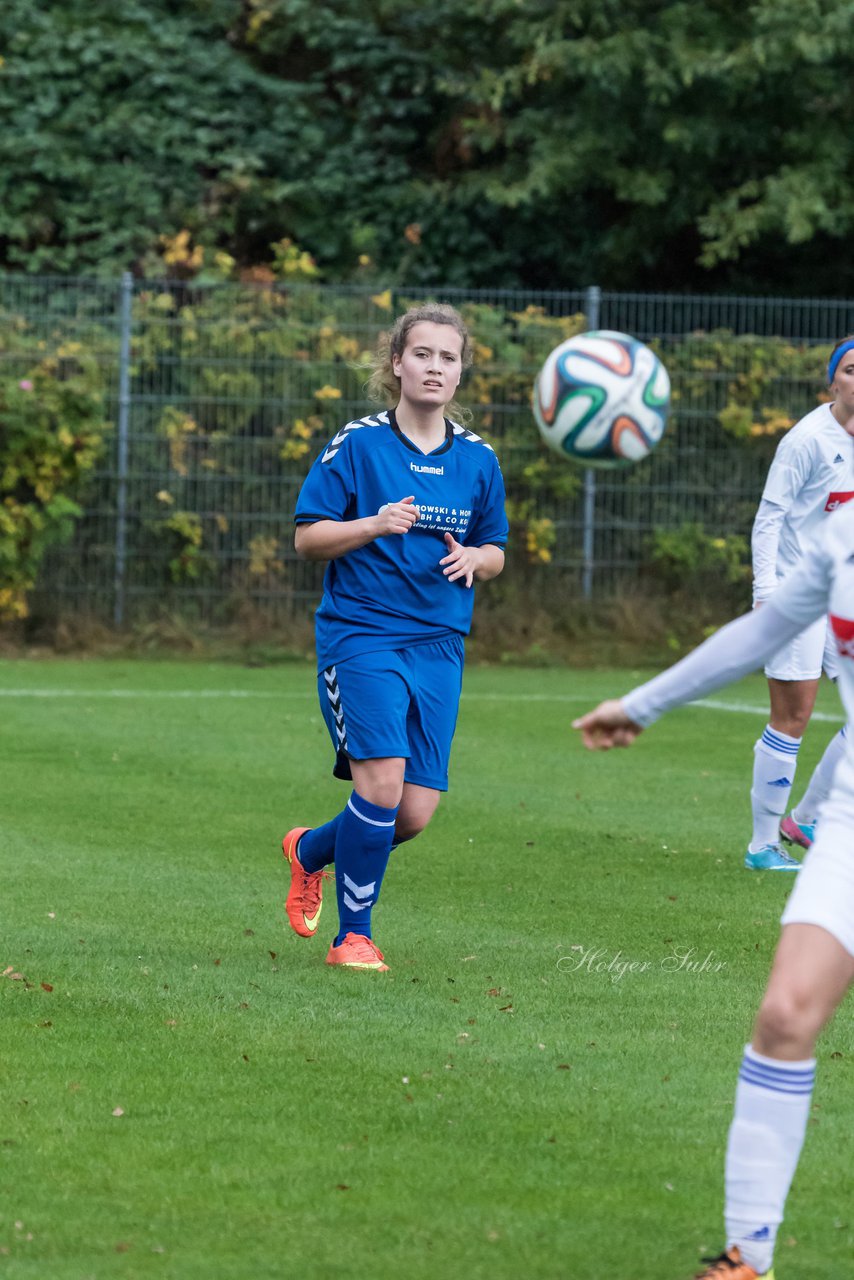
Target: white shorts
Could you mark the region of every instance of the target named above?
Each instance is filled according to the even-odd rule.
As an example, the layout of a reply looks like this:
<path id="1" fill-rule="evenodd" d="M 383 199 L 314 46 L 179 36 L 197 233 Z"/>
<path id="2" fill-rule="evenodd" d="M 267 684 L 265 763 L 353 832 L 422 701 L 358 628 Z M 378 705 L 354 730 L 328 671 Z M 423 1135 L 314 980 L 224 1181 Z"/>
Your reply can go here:
<path id="1" fill-rule="evenodd" d="M 818 619 L 773 655 L 764 668 L 766 677 L 784 681 L 814 680 L 820 678 L 823 670 L 833 680 L 837 674 L 836 654 L 826 617 Z"/>
<path id="2" fill-rule="evenodd" d="M 818 925 L 833 935 L 850 955 L 854 956 L 854 769 L 846 756 L 838 765 L 832 790 L 822 809 L 814 843 L 806 855 L 781 919 L 783 925 L 796 923 Z"/>

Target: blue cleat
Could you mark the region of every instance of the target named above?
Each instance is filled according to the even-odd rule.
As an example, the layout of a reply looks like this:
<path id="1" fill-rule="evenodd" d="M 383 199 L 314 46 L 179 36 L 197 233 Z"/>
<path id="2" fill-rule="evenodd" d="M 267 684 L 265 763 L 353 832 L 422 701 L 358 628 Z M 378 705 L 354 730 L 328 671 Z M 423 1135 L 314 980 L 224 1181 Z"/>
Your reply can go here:
<path id="1" fill-rule="evenodd" d="M 816 823 L 803 823 L 796 821 L 792 815 L 787 815 L 780 824 L 780 834 L 787 843 L 796 844 L 805 849 L 810 847 L 815 838 Z"/>
<path id="2" fill-rule="evenodd" d="M 765 845 L 755 852 L 748 850 L 745 856 L 744 864 L 747 869 L 760 871 L 764 870 L 796 872 L 800 870 L 801 864 L 785 852 L 779 843 Z"/>

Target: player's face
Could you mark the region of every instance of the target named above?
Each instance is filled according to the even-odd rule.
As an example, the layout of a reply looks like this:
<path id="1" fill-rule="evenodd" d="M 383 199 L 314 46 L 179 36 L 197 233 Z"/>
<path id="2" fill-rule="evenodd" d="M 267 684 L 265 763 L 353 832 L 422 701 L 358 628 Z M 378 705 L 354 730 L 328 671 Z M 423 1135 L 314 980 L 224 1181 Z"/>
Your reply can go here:
<path id="1" fill-rule="evenodd" d="M 409 332 L 405 348 L 401 356 L 392 356 L 392 367 L 401 384 L 401 401 L 424 407 L 440 407 L 448 403 L 453 397 L 462 375 L 462 337 L 452 325 L 423 321 L 414 325 Z"/>
<path id="2" fill-rule="evenodd" d="M 831 393 L 834 398 L 834 415 L 846 428 L 850 434 L 854 435 L 854 380 L 854 351 L 850 351 L 843 356 L 836 370 L 831 388 Z"/>

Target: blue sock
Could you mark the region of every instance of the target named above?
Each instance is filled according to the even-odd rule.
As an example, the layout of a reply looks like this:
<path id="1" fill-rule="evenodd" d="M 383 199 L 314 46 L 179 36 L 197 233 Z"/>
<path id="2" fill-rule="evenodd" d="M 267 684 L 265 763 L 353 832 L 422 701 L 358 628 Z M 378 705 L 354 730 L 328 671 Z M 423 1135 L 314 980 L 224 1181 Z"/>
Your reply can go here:
<path id="1" fill-rule="evenodd" d="M 354 790 L 344 811 L 339 815 L 335 849 L 336 890 L 339 915 L 339 932 L 335 940 L 337 946 L 347 932 L 352 932 L 371 937 L 371 911 L 377 900 L 390 853 L 397 810 L 377 806 L 365 800 Z"/>
<path id="2" fill-rule="evenodd" d="M 306 872 L 312 874 L 333 863 L 335 855 L 335 843 L 338 827 L 342 817 L 341 812 L 328 822 L 318 827 L 306 831 L 298 843 L 298 857 Z"/>
<path id="3" fill-rule="evenodd" d="M 318 827 L 309 829 L 298 841 L 298 856 L 304 868 L 309 874 L 314 873 L 333 863 L 335 858 L 335 843 L 338 827 L 342 814 L 340 813 L 328 822 Z M 391 847 L 392 852 L 401 844 L 415 838 L 414 836 L 399 837 L 395 834 Z"/>

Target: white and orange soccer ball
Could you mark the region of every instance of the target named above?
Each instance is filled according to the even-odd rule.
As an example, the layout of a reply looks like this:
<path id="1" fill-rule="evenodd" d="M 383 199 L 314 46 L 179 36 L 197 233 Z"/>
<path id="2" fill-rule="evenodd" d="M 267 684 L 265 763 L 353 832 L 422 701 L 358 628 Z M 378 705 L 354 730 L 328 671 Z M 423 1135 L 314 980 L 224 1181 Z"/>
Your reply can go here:
<path id="1" fill-rule="evenodd" d="M 556 347 L 546 358 L 533 386 L 533 413 L 544 442 L 559 455 L 585 466 L 612 468 L 633 464 L 648 456 L 663 436 L 670 405 L 670 380 L 666 369 L 652 349 L 630 335 L 608 330 L 597 330 L 579 334 Z"/>

